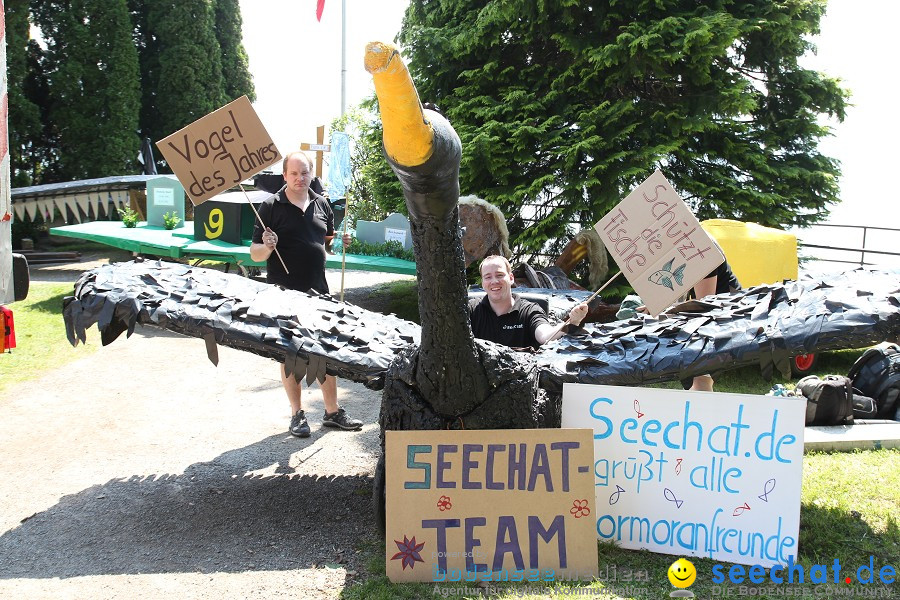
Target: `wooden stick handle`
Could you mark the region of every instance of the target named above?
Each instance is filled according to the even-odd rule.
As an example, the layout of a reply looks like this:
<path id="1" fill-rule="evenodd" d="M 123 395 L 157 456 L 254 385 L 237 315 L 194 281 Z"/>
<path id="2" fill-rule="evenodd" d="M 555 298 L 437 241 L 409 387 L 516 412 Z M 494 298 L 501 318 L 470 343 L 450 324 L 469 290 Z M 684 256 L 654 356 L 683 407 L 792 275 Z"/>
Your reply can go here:
<path id="1" fill-rule="evenodd" d="M 620 271 L 610 279 L 587 299 L 582 303 L 588 304 L 604 289 L 617 278 L 621 271 Z M 563 327 L 570 323 L 570 318 L 572 317 L 567 317 L 563 322 L 559 324 L 552 334 L 549 339 L 551 340 L 555 338 L 557 334 L 561 331 Z"/>
<path id="2" fill-rule="evenodd" d="M 342 257 L 341 280 L 340 302 L 344 303 L 344 283 L 346 259 L 347 249 L 342 240 Z M 343 235 L 346 235 L 347 229 L 347 223 L 349 219 L 349 197 L 345 197 L 345 210 L 343 222 Z"/>
<path id="3" fill-rule="evenodd" d="M 263 228 L 263 230 L 267 228 L 260 215 L 250 199 L 249 196 L 243 187 L 241 183 L 239 183 L 239 186 L 255 215 L 257 219 Z M 284 269 L 286 274 L 289 274 L 289 271 L 281 256 L 277 248 L 273 248 L 275 253 L 282 265 Z"/>
<path id="4" fill-rule="evenodd" d="M 621 271 L 619 271 L 604 284 L 585 301 L 585 303 L 589 303 L 591 301 L 602 291 L 612 283 L 621 273 Z"/>

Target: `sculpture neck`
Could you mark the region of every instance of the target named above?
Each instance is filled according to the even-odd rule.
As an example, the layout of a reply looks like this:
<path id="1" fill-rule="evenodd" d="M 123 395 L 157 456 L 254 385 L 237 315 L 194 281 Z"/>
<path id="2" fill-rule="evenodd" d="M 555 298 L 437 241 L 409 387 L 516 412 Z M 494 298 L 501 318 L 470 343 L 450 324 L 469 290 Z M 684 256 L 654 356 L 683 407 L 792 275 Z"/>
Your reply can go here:
<path id="1" fill-rule="evenodd" d="M 479 361 L 468 313 L 465 269 L 458 218 L 458 209 L 454 209 L 448 217 L 420 217 L 411 221 L 417 267 L 419 309 L 422 326 L 421 341 L 416 378 L 419 389 L 437 411 L 447 416 L 459 415 L 466 400 L 486 397 L 488 390 L 484 369 Z"/>

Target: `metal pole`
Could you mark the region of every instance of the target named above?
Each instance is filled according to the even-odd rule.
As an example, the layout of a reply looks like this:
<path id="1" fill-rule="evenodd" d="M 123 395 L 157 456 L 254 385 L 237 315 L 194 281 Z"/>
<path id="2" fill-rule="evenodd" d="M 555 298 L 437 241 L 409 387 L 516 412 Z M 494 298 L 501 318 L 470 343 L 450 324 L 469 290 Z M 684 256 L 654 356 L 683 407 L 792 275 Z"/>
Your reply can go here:
<path id="1" fill-rule="evenodd" d="M 341 116 L 344 115 L 346 108 L 346 0 L 342 0 L 342 21 L 341 44 Z"/>
<path id="2" fill-rule="evenodd" d="M 7 110 L 2 110 L 0 125 L 0 170 L 0 303 L 13 302 L 15 290 L 13 275 L 12 237 L 11 232 L 12 216 L 10 178 L 10 157 L 8 151 L 8 119 Z M 0 0 L 0 106 L 6 108 L 7 104 L 8 91 L 5 16 L 5 0 Z"/>
<path id="3" fill-rule="evenodd" d="M 864 267 L 865 263 L 866 238 L 867 234 L 867 227 L 863 226 L 862 250 L 860 260 L 860 267 Z"/>

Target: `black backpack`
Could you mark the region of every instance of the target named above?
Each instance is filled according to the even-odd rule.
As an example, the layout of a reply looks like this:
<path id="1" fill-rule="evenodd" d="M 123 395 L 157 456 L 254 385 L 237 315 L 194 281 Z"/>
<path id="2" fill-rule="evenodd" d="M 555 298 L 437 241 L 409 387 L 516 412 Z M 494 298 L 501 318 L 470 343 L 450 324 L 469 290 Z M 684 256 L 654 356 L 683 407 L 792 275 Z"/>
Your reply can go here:
<path id="1" fill-rule="evenodd" d="M 896 410 L 900 407 L 898 400 L 900 393 L 900 348 L 897 344 L 885 342 L 865 351 L 852 366 L 848 374 L 853 383 L 853 387 L 857 389 L 864 395 L 873 398 L 876 404 L 877 418 L 888 419 L 894 419 Z"/>
<path id="2" fill-rule="evenodd" d="M 823 380 L 814 374 L 800 379 L 796 385 L 796 390 L 807 399 L 805 425 L 835 425 L 852 424 L 854 419 L 852 402 L 853 394 L 852 384 L 849 378 L 835 375 L 826 375 Z"/>

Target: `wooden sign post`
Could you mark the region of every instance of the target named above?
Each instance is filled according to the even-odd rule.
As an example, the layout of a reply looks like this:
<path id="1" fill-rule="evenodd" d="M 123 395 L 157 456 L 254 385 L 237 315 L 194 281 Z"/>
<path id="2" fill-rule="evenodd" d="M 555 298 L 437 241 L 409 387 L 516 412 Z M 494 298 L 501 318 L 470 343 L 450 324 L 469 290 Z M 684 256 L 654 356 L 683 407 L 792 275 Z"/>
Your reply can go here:
<path id="1" fill-rule="evenodd" d="M 300 149 L 304 151 L 314 151 L 316 156 L 315 161 L 315 176 L 322 178 L 323 166 L 323 152 L 330 152 L 331 148 L 330 144 L 324 144 L 324 126 L 317 126 L 317 140 L 316 144 L 305 143 L 301 143 Z"/>

